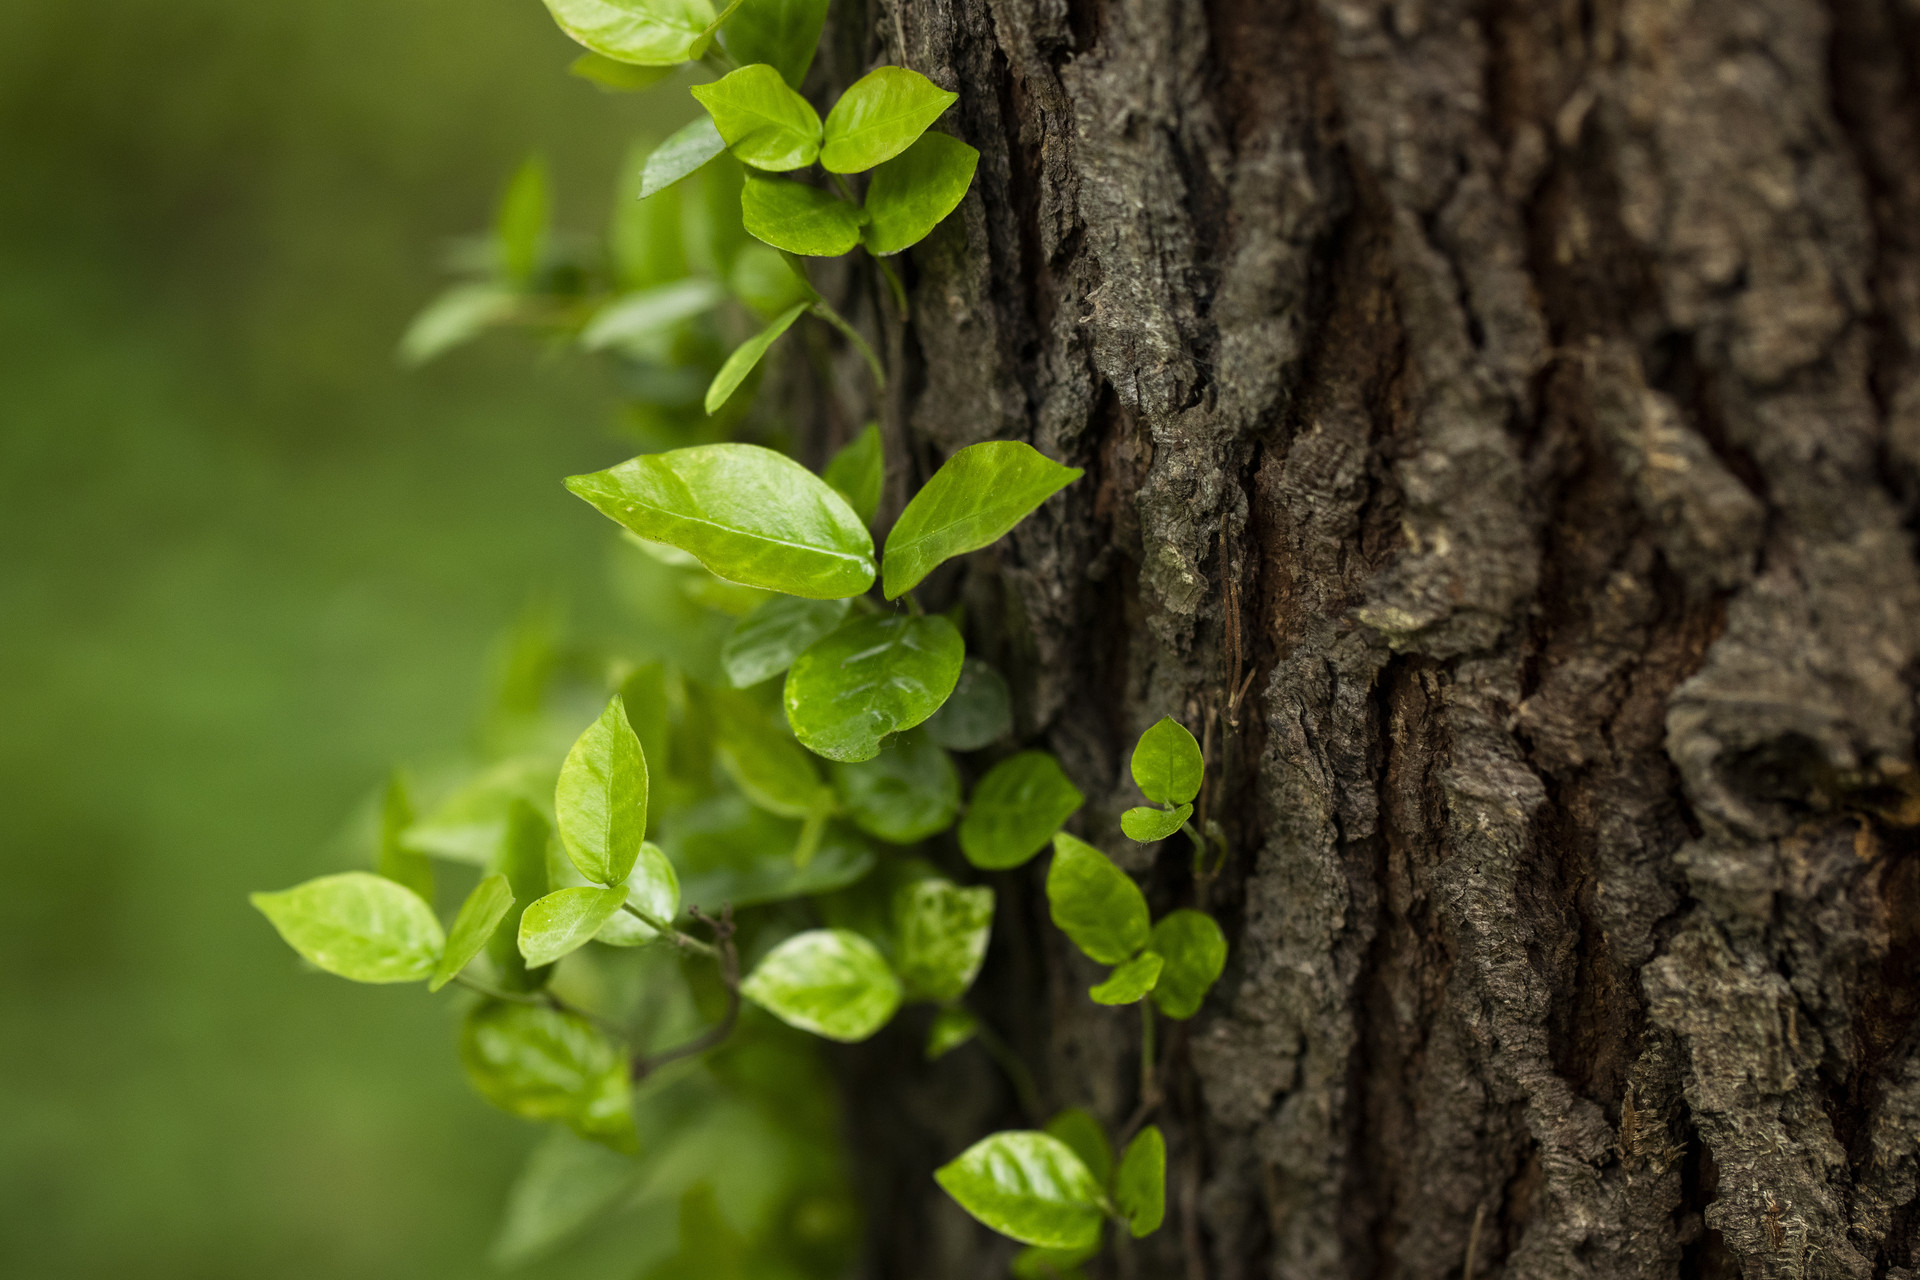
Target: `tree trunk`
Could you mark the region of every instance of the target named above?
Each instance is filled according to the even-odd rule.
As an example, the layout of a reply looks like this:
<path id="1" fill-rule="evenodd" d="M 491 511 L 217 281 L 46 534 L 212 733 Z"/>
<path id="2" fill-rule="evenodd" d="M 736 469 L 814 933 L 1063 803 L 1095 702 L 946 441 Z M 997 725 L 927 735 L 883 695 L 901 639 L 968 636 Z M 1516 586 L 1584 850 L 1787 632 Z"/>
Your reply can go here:
<path id="1" fill-rule="evenodd" d="M 1025 735 L 1052 748 L 1088 795 L 1083 832 L 1142 878 L 1157 912 L 1197 902 L 1221 915 L 1233 947 L 1227 973 L 1201 1015 L 1167 1036 L 1168 1229 L 1095 1265 L 1116 1277 L 1904 1277 L 1914 1264 L 1920 1092 L 1920 843 L 1912 710 L 1920 587 L 1909 531 L 1920 484 L 1920 5 L 1913 0 L 1393 0 L 875 0 L 863 24 L 849 2 L 827 75 L 894 59 L 960 91 L 953 128 L 984 152 L 974 195 L 908 266 L 913 321 L 887 418 L 898 496 L 948 450 L 986 438 L 1022 438 L 1088 474 L 947 590 L 967 604 L 970 638 L 1014 677 Z M 930 1066 L 874 1048 L 843 1059 L 873 1215 L 871 1274 L 935 1278 L 1000 1276 L 1012 1249 L 963 1216 L 925 1175 L 990 1127 L 1026 1123 L 984 1056 L 969 1050 Z M 1009 875 L 981 1002 L 1039 1070 L 1047 1106 L 1087 1105 L 1118 1130 L 1140 1099 L 1137 1017 L 1086 1000 L 1095 973 L 1045 921 L 1041 861 Z M 1232 841 L 1225 874 L 1198 884 L 1185 845 L 1133 846 L 1118 833 L 1132 739 L 1167 712 L 1202 734 L 1211 769 L 1202 807 Z"/>

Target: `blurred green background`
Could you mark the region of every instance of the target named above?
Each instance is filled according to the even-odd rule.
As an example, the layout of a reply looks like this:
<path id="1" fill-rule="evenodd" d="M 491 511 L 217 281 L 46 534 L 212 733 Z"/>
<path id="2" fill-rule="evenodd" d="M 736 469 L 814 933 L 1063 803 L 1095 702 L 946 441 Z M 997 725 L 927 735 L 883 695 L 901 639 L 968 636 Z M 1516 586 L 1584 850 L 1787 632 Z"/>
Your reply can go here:
<path id="1" fill-rule="evenodd" d="M 591 367 L 493 339 L 414 375 L 396 369 L 391 350 L 410 315 L 436 290 L 445 238 L 484 227 L 504 178 L 533 149 L 548 156 L 563 225 L 600 226 L 618 159 L 662 99 L 609 97 L 562 73 L 574 51 L 535 0 L 19 0 L 0 7 L 0 821 L 7 891 L 0 895 L 0 1274 L 39 1277 L 426 1277 L 480 1275 L 503 1191 L 537 1132 L 476 1103 L 457 1073 L 451 1009 L 415 988 L 369 990 L 302 972 L 244 895 L 338 867 L 328 841 L 394 760 L 445 752 L 474 730 L 493 639 L 536 593 L 559 593 L 594 627 L 607 542 L 597 516 L 563 492 L 558 478 L 626 455 L 608 429 L 614 401 Z"/>

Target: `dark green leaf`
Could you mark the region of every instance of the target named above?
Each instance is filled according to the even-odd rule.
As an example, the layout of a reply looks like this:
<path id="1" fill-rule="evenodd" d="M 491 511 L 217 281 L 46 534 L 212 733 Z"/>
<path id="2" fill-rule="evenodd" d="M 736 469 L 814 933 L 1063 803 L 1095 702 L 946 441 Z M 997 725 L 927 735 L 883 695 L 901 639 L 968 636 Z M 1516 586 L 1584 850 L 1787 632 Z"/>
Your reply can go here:
<path id="1" fill-rule="evenodd" d="M 823 126 L 817 113 L 808 101 L 787 85 L 777 70 L 763 63 L 743 67 L 710 84 L 694 86 L 691 91 L 709 113 L 732 155 L 751 167 L 776 173 L 811 165 L 819 152 Z"/>
<path id="2" fill-rule="evenodd" d="M 1054 757 L 1043 751 L 1026 751 L 995 764 L 976 786 L 957 834 L 963 853 L 973 865 L 986 869 L 1005 869 L 1023 864 L 1040 851 L 1083 802 L 1083 795 L 1065 776 Z"/>
<path id="3" fill-rule="evenodd" d="M 804 867 L 796 865 L 793 854 L 804 824 L 778 817 L 750 805 L 743 797 L 730 793 L 679 813 L 662 836 L 662 844 L 681 875 L 684 900 L 714 911 L 727 902 L 738 908 L 828 892 L 858 881 L 873 868 L 876 858 L 871 846 L 854 831 L 830 822 L 815 853 Z"/>
<path id="4" fill-rule="evenodd" d="M 1131 769 L 1135 782 L 1147 799 L 1163 805 L 1180 805 L 1196 799 L 1202 783 L 1204 763 L 1200 748 L 1190 732 L 1169 716 L 1158 721 L 1142 735 L 1132 756 Z"/>
<path id="5" fill-rule="evenodd" d="M 513 317 L 517 304 L 515 292 L 490 282 L 459 284 L 452 286 L 421 311 L 410 325 L 399 345 L 399 359 L 408 366 L 419 366 L 478 336 L 487 329 L 507 322 Z"/>
<path id="6" fill-rule="evenodd" d="M 771 319 L 794 306 L 813 301 L 817 296 L 811 286 L 797 274 L 780 252 L 757 242 L 743 247 L 734 260 L 728 283 L 733 293 L 763 320 Z"/>
<path id="7" fill-rule="evenodd" d="M 579 1134 L 624 1152 L 638 1150 L 632 1122 L 627 1062 L 603 1034 L 582 1017 L 543 1006 L 491 1001 L 478 1005 L 465 1019 L 460 1046 L 461 1062 L 474 1088 L 492 1105 L 528 1120 L 563 1122 Z"/>
<path id="8" fill-rule="evenodd" d="M 389 879 L 366 872 L 351 872 L 314 879 L 284 891 L 252 893 L 249 901 L 268 918 L 288 944 L 313 965 L 339 976 L 364 983 L 390 983 L 423 980 L 432 973 L 446 943 L 442 927 L 430 908 L 417 894 Z"/>
<path id="9" fill-rule="evenodd" d="M 390 778 L 382 800 L 377 869 L 380 874 L 412 890 L 430 905 L 434 900 L 434 874 L 431 862 L 427 857 L 403 845 L 403 837 L 414 821 L 413 809 L 403 780 L 396 774 Z"/>
<path id="10" fill-rule="evenodd" d="M 1116 967 L 1105 981 L 1093 987 L 1089 994 L 1096 1003 L 1111 1005 L 1132 1004 L 1145 997 L 1154 987 L 1162 972 L 1164 961 L 1160 955 L 1149 949 Z"/>
<path id="11" fill-rule="evenodd" d="M 787 939 L 761 960 L 742 983 L 741 994 L 793 1026 L 836 1041 L 855 1042 L 867 1039 L 891 1018 L 902 998 L 901 985 L 877 948 L 864 937 L 844 929 L 811 930 Z"/>
<path id="12" fill-rule="evenodd" d="M 942 133 L 926 133 L 900 155 L 878 167 L 870 178 L 863 206 L 868 219 L 861 236 L 869 252 L 881 256 L 898 253 L 920 241 L 956 209 L 970 187 L 979 158 L 977 150 Z"/>
<path id="13" fill-rule="evenodd" d="M 507 876 L 496 873 L 482 879 L 465 900 L 447 937 L 446 945 L 429 983 L 429 991 L 437 991 L 449 983 L 480 953 L 515 902 Z"/>
<path id="14" fill-rule="evenodd" d="M 588 350 L 623 347 L 637 340 L 655 337 L 662 331 L 711 310 L 725 299 L 726 291 L 716 282 L 697 276 L 645 290 L 625 294 L 611 301 L 597 311 L 580 334 L 581 345 Z"/>
<path id="15" fill-rule="evenodd" d="M 536 156 L 525 161 L 510 182 L 502 198 L 496 215 L 495 240 L 501 271 L 511 283 L 523 287 L 528 284 L 539 265 L 548 231 L 550 215 L 550 198 L 544 163 Z"/>
<path id="16" fill-rule="evenodd" d="M 657 844 L 645 843 L 626 884 L 626 902 L 662 923 L 669 923 L 679 914 L 680 888 L 674 867 Z M 593 940 L 608 945 L 627 947 L 643 945 L 658 940 L 659 934 L 654 928 L 624 909 L 611 913 L 594 935 Z"/>
<path id="17" fill-rule="evenodd" d="M 742 190 L 741 207 L 743 224 L 748 233 L 773 247 L 804 256 L 831 257 L 844 254 L 860 242 L 861 211 L 831 193 L 790 179 L 749 176 Z"/>
<path id="18" fill-rule="evenodd" d="M 1098 1239 L 1094 1243 L 1072 1250 L 1045 1249 L 1035 1246 L 1024 1247 L 1015 1257 L 1009 1271 L 1016 1280 L 1083 1280 L 1084 1274 L 1079 1268 L 1099 1252 Z"/>
<path id="19" fill-rule="evenodd" d="M 496 870 L 507 877 L 514 901 L 487 941 L 487 954 L 500 984 L 509 991 L 532 991 L 544 984 L 549 970 L 528 970 L 518 948 L 519 925 L 526 906 L 549 892 L 548 852 L 552 831 L 546 819 L 528 801 L 516 799 L 510 803 L 505 820 L 505 833 L 500 842 Z"/>
<path id="20" fill-rule="evenodd" d="M 1203 912 L 1182 908 L 1166 915 L 1154 927 L 1149 946 L 1165 958 L 1165 966 L 1153 994 L 1154 1003 L 1170 1018 L 1185 1019 L 1196 1015 L 1209 989 L 1224 970 L 1228 946 L 1217 923 Z"/>
<path id="21" fill-rule="evenodd" d="M 1158 1229 L 1164 1219 L 1165 1203 L 1165 1143 L 1158 1126 L 1149 1125 L 1140 1131 L 1129 1144 L 1122 1157 L 1114 1182 L 1114 1198 L 1134 1237 L 1143 1237 Z"/>
<path id="22" fill-rule="evenodd" d="M 1098 1242 L 1102 1221 L 1101 1188 L 1079 1157 L 1061 1140 L 1038 1131 L 1006 1131 L 987 1137 L 935 1172 L 936 1181 L 965 1209 L 988 1227 L 1023 1243 L 1058 1249 L 1079 1249 Z"/>
<path id="23" fill-rule="evenodd" d="M 734 688 L 746 688 L 785 672 L 800 653 L 817 640 L 837 628 L 844 620 L 849 607 L 847 600 L 813 600 L 787 596 L 775 596 L 735 623 L 721 651 L 721 664 Z"/>
<path id="24" fill-rule="evenodd" d="M 828 0 L 747 0 L 720 30 L 719 41 L 733 62 L 741 66 L 759 63 L 771 64 L 791 87 L 799 90 L 816 52 L 829 6 Z"/>
<path id="25" fill-rule="evenodd" d="M 1177 809 L 1167 810 L 1150 807 L 1135 807 L 1124 812 L 1120 820 L 1124 835 L 1137 842 L 1149 843 L 1165 839 L 1181 829 L 1192 814 L 1192 804 L 1182 804 Z"/>
<path id="26" fill-rule="evenodd" d="M 919 583 L 933 568 L 949 558 L 990 545 L 1061 488 L 1081 476 L 1081 470 L 1054 463 L 1026 444 L 1010 441 L 991 441 L 965 447 L 949 458 L 907 506 L 887 538 L 883 570 L 886 598 L 896 598 Z"/>
<path id="27" fill-rule="evenodd" d="M 722 365 L 709 386 L 704 398 L 705 411 L 710 415 L 716 412 L 725 404 L 758 364 L 772 344 L 807 310 L 808 304 L 799 302 L 777 317 L 758 333 L 735 349 Z"/>
<path id="28" fill-rule="evenodd" d="M 805 650 L 789 670 L 783 694 L 788 720 L 800 742 L 818 754 L 844 763 L 874 759 L 885 736 L 920 724 L 938 709 L 957 683 L 965 646 L 952 624 L 937 616 L 867 616 L 854 619 Z"/>
<path id="29" fill-rule="evenodd" d="M 823 168 L 836 173 L 861 173 L 905 151 L 959 96 L 942 89 L 919 73 L 897 66 L 881 66 L 859 79 L 839 98 L 826 119 L 819 158 Z"/>
<path id="30" fill-rule="evenodd" d="M 673 133 L 649 154 L 642 169 L 638 196 L 643 200 L 675 184 L 701 168 L 725 150 L 725 142 L 709 116 L 701 116 Z"/>
<path id="31" fill-rule="evenodd" d="M 642 91 L 652 86 L 672 73 L 671 66 L 645 66 L 619 61 L 591 51 L 578 56 L 568 67 L 569 74 L 587 81 L 608 92 L 626 93 Z"/>
<path id="32" fill-rule="evenodd" d="M 785 731 L 737 709 L 724 716 L 717 728 L 715 746 L 717 759 L 750 802 L 781 817 L 803 819 L 820 809 L 828 797 L 812 756 Z"/>
<path id="33" fill-rule="evenodd" d="M 716 15 L 708 0 L 546 0 L 547 7 L 560 28 L 586 48 L 618 61 L 642 65 L 670 65 L 701 57 L 708 42 L 707 32 Z"/>
<path id="34" fill-rule="evenodd" d="M 994 668 L 982 660 L 970 657 L 965 660 L 960 678 L 951 697 L 927 723 L 927 731 L 935 741 L 951 750 L 968 751 L 980 749 L 1000 739 L 1012 729 L 1011 696 L 1005 681 Z"/>
<path id="35" fill-rule="evenodd" d="M 1083 1108 L 1069 1107 L 1058 1113 L 1044 1125 L 1045 1132 L 1065 1143 L 1081 1160 L 1098 1184 L 1105 1186 L 1111 1175 L 1114 1162 L 1112 1150 L 1104 1130 L 1096 1118 Z"/>
<path id="36" fill-rule="evenodd" d="M 895 966 L 908 998 L 947 1002 L 956 1000 L 968 990 L 983 963 L 990 935 L 995 902 L 991 887 L 964 888 L 937 877 L 902 885 L 894 895 Z"/>
<path id="37" fill-rule="evenodd" d="M 628 722 L 622 700 L 616 695 L 571 748 L 561 768 L 554 796 L 560 838 L 571 861 L 588 880 L 599 885 L 619 885 L 631 871 L 647 829 L 648 767 L 638 738 Z"/>
<path id="38" fill-rule="evenodd" d="M 1118 964 L 1132 956 L 1147 940 L 1150 932 L 1148 908 L 1139 887 L 1098 849 L 1064 832 L 1054 836 L 1055 855 L 1046 882 L 1052 920 L 1091 958 L 1104 964 Z"/>
<path id="39" fill-rule="evenodd" d="M 960 808 L 961 786 L 959 775 L 947 753 L 920 732 L 914 730 L 892 739 L 872 760 L 856 763 L 836 763 L 833 767 L 834 788 L 844 812 L 862 831 L 893 844 L 912 844 L 950 827 Z"/>
<path id="40" fill-rule="evenodd" d="M 835 454 L 824 471 L 823 478 L 847 499 L 849 504 L 864 523 L 871 524 L 878 509 L 884 483 L 885 463 L 883 446 L 878 424 L 870 423 L 861 433 Z"/>
<path id="41" fill-rule="evenodd" d="M 531 968 L 552 963 L 589 942 L 627 898 L 628 888 L 623 884 L 605 888 L 590 886 L 560 889 L 528 905 L 520 921 L 518 943 L 523 956 Z"/>
<path id="42" fill-rule="evenodd" d="M 868 589 L 874 578 L 871 535 L 839 495 L 800 464 L 773 450 L 746 444 L 714 444 L 637 457 L 607 471 L 567 479 L 568 488 L 642 538 L 674 546 L 697 557 L 708 570 L 729 581 L 816 599 L 854 596 Z"/>
<path id="43" fill-rule="evenodd" d="M 962 1006 L 948 1006 L 938 1011 L 930 1028 L 924 1054 L 928 1061 L 934 1061 L 973 1038 L 979 1027 L 978 1019 Z"/>

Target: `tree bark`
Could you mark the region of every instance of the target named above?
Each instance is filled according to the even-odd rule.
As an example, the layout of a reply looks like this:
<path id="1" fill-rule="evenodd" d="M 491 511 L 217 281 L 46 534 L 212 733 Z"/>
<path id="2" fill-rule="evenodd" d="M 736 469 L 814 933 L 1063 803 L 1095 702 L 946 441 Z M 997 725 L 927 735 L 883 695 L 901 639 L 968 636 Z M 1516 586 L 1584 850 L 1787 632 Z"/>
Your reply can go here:
<path id="1" fill-rule="evenodd" d="M 1920 581 L 1910 534 L 1920 486 L 1920 7 L 1912 0 L 1393 0 L 876 0 L 846 5 L 824 75 L 897 60 L 960 92 L 952 128 L 983 151 L 974 194 L 908 266 L 912 320 L 887 412 L 894 503 L 948 451 L 985 438 L 1020 438 L 1088 472 L 1000 549 L 933 586 L 966 603 L 970 639 L 1014 677 L 1024 735 L 1053 749 L 1088 796 L 1083 832 L 1140 877 L 1157 911 L 1199 903 L 1228 927 L 1230 967 L 1202 1014 L 1168 1037 L 1169 1225 L 1094 1266 L 1120 1277 L 1905 1277 L 1914 1264 L 1920 1092 L 1920 778 L 1912 766 Z M 920 1065 L 901 1041 L 843 1059 L 872 1213 L 872 1275 L 999 1276 L 1012 1248 L 969 1221 L 926 1174 L 990 1127 L 1027 1123 L 982 1054 Z M 1117 1131 L 1140 1101 L 1137 1018 L 1085 999 L 1096 974 L 1046 922 L 1040 862 L 997 879 L 1002 907 L 981 1004 L 1037 1067 L 1048 1106 L 1088 1105 Z M 1118 833 L 1133 738 L 1168 712 L 1202 735 L 1211 768 L 1202 807 L 1232 842 L 1225 874 L 1199 884 L 1183 843 L 1136 847 Z"/>

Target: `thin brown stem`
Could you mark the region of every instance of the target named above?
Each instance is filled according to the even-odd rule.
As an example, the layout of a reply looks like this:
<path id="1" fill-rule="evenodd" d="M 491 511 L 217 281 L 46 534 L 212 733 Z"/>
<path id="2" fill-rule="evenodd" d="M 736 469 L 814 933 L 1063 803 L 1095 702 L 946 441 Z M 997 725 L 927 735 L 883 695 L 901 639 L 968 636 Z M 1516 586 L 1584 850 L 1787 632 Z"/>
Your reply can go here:
<path id="1" fill-rule="evenodd" d="M 737 1023 L 741 1005 L 738 953 L 733 940 L 735 929 L 730 905 L 725 905 L 717 919 L 708 916 L 697 908 L 691 908 L 689 914 L 712 931 L 715 945 L 704 949 L 716 957 L 722 981 L 727 993 L 727 1006 L 719 1022 L 692 1040 L 652 1055 L 635 1055 L 630 1068 L 631 1078 L 638 1082 L 668 1063 L 703 1053 L 728 1039 Z"/>

